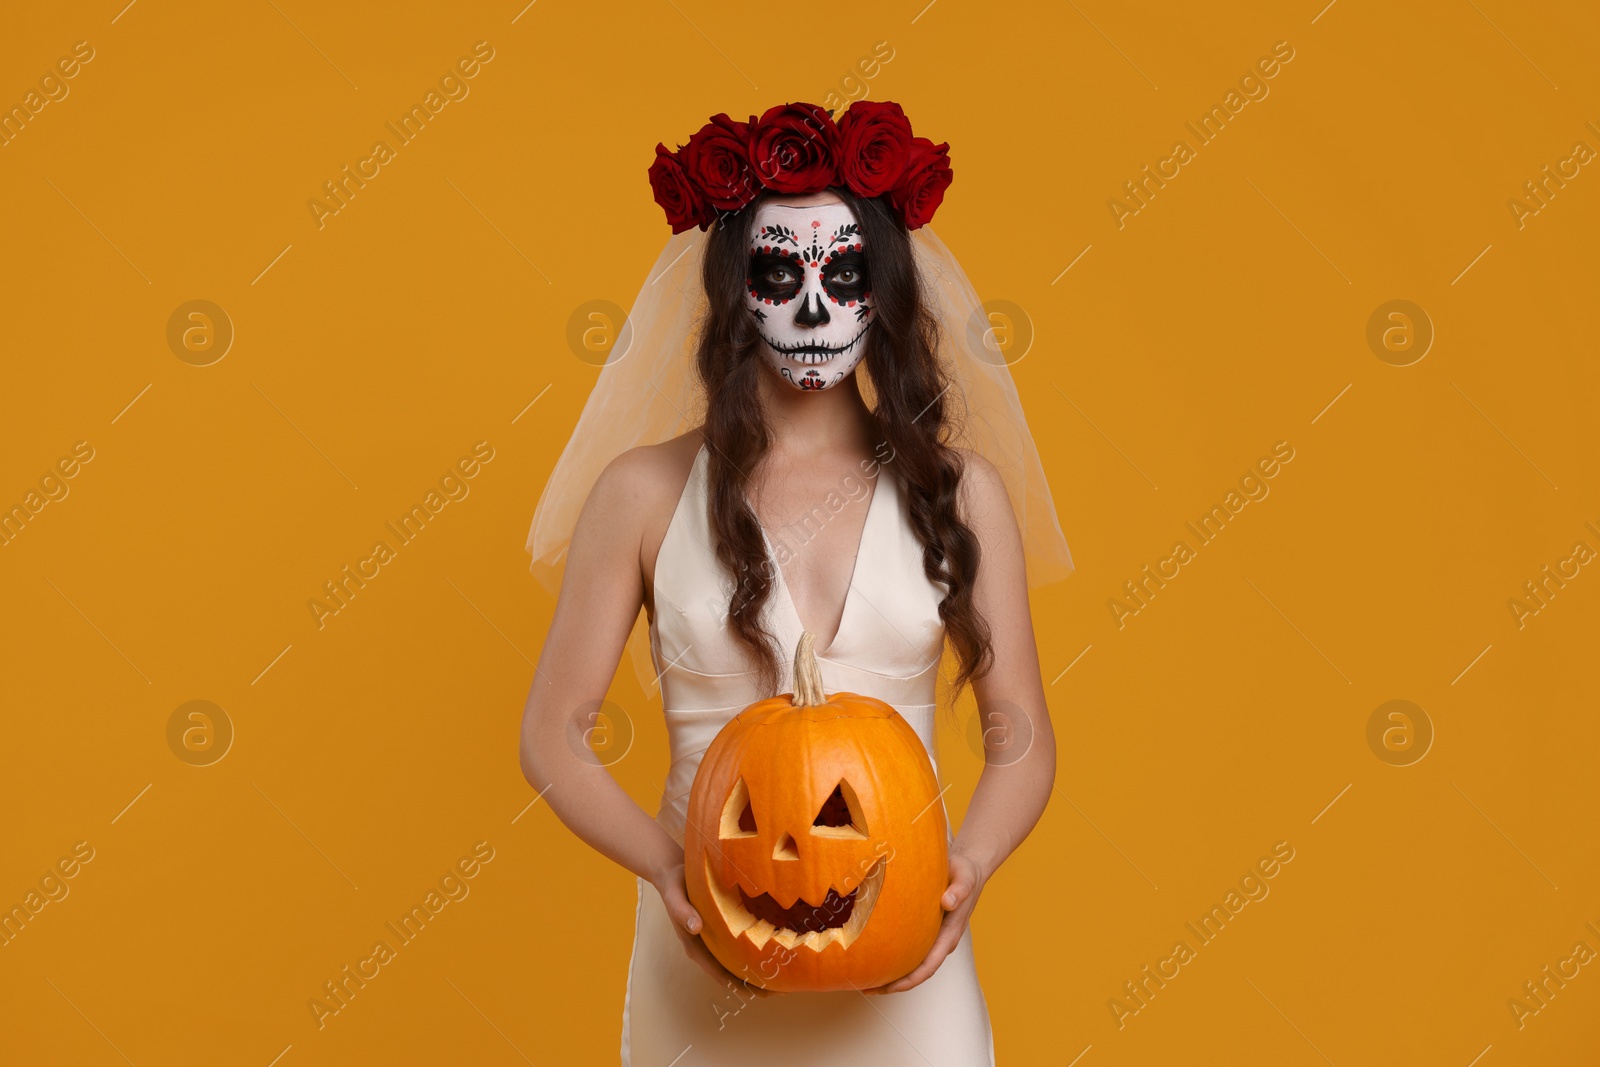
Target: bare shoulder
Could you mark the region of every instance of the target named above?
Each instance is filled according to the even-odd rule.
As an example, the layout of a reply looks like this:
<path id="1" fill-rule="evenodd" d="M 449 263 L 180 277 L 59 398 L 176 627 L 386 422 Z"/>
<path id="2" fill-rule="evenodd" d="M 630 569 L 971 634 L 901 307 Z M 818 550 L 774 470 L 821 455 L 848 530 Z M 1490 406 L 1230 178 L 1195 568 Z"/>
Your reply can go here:
<path id="1" fill-rule="evenodd" d="M 637 546 L 639 557 L 647 574 L 652 573 L 655 558 L 703 440 L 697 429 L 659 444 L 632 448 L 612 460 L 601 473 L 590 491 L 579 525 L 597 536 L 608 540 L 624 537 Z"/>
<path id="2" fill-rule="evenodd" d="M 956 448 L 962 460 L 961 498 L 970 512 L 976 513 L 1004 502 L 1009 508 L 1009 497 L 1002 475 L 992 462 L 978 452 L 965 448 Z"/>
<path id="3" fill-rule="evenodd" d="M 982 541 L 991 544 L 1014 540 L 1020 536 L 1008 489 L 1001 473 L 988 458 L 970 449 L 958 448 L 963 467 L 959 493 L 963 515 Z"/>
<path id="4" fill-rule="evenodd" d="M 701 443 L 700 431 L 696 430 L 659 444 L 636 447 L 623 452 L 607 465 L 596 480 L 589 499 L 600 510 L 624 509 L 635 515 L 648 515 L 669 502 L 675 503 L 686 481 Z"/>

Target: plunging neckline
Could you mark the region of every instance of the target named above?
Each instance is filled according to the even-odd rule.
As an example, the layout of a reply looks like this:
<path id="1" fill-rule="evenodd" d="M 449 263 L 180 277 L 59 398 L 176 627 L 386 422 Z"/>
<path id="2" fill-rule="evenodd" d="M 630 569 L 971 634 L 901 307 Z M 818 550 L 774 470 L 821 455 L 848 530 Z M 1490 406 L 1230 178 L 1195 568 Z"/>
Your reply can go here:
<path id="1" fill-rule="evenodd" d="M 881 487 L 879 483 L 884 473 L 881 464 L 878 473 L 872 479 L 872 488 L 842 606 L 837 627 L 827 646 L 815 650 L 815 656 L 825 658 L 837 644 L 845 629 L 856 594 L 856 576 L 861 573 L 861 556 L 867 549 Z M 789 617 L 800 633 L 811 632 L 799 616 L 798 608 L 764 525 L 757 514 L 757 523 L 760 528 L 767 558 L 771 563 L 775 574 L 774 581 L 788 607 Z M 749 505 L 754 514 L 754 505 Z"/>

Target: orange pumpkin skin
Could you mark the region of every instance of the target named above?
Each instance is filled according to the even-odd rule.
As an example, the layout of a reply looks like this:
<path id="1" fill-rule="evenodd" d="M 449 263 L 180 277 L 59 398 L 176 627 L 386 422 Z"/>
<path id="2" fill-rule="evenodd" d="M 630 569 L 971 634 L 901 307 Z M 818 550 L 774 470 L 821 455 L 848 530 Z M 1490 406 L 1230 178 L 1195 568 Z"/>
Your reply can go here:
<path id="1" fill-rule="evenodd" d="M 692 786 L 684 841 L 687 894 L 703 919 L 701 935 L 710 952 L 736 977 L 775 991 L 830 991 L 878 987 L 906 975 L 924 960 L 937 935 L 944 914 L 940 902 L 948 883 L 947 827 L 939 787 L 924 746 L 912 727 L 889 705 L 869 697 L 840 692 L 813 706 L 796 707 L 789 694 L 755 703 L 724 726 L 705 753 Z M 834 906 L 853 891 L 851 923 L 814 933 L 780 930 L 752 918 L 741 897 L 769 896 L 778 908 L 824 905 L 832 888 Z M 837 788 L 850 804 L 850 826 L 815 826 L 814 821 Z M 732 803 L 746 796 L 755 830 L 741 829 Z"/>

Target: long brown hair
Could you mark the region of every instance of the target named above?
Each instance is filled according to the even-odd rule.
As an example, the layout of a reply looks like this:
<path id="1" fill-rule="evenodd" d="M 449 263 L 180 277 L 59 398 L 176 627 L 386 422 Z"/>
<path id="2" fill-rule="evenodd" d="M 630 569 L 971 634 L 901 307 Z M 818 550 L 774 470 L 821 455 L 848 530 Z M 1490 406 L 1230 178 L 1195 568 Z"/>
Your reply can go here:
<path id="1" fill-rule="evenodd" d="M 946 590 L 938 609 L 959 662 L 953 693 L 987 672 L 993 659 L 990 629 L 973 602 L 973 590 L 980 559 L 980 544 L 958 510 L 958 489 L 963 470 L 962 455 L 949 444 L 953 415 L 943 399 L 949 382 L 937 358 L 939 329 L 925 302 L 908 232 L 898 214 L 878 198 L 857 198 L 846 188 L 833 188 L 861 225 L 875 305 L 875 325 L 868 334 L 863 365 L 876 399 L 872 412 L 876 431 L 889 448 L 907 496 L 912 529 L 922 546 L 924 574 Z M 761 339 L 743 299 L 749 267 L 749 232 L 756 209 L 769 193 L 739 211 L 721 216 L 708 235 L 702 274 L 708 305 L 695 360 L 707 397 L 703 432 L 708 449 L 709 517 L 717 556 L 732 583 L 728 621 L 736 637 L 755 658 L 764 691 L 776 691 L 781 651 L 760 619 L 775 579 L 760 525 L 745 495 L 748 478 L 766 452 L 770 438 L 758 386 L 760 374 L 767 373 L 757 352 Z"/>

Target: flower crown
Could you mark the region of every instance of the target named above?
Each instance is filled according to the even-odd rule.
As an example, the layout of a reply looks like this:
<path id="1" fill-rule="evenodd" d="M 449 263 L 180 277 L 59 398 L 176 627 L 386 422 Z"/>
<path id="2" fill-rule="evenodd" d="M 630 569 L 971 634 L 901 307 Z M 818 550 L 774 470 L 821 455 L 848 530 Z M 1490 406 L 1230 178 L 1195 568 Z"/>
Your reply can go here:
<path id="1" fill-rule="evenodd" d="M 648 176 L 657 203 L 663 208 L 675 235 L 696 226 L 704 231 L 718 215 L 741 210 L 765 190 L 783 194 L 813 193 L 841 184 L 863 199 L 886 195 L 908 229 L 914 230 L 930 221 L 952 179 L 947 143 L 936 145 L 926 138 L 913 136 L 909 122 L 898 103 L 856 101 L 836 125 L 830 111 L 809 103 L 782 104 L 747 122 L 732 121 L 726 113 L 715 116 L 674 153 L 659 143 Z"/>

